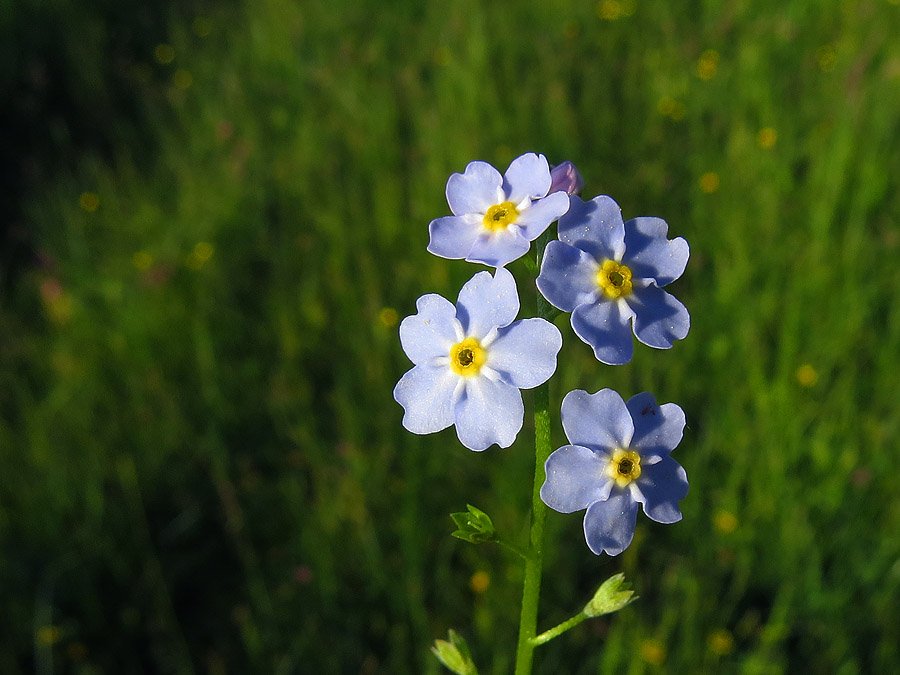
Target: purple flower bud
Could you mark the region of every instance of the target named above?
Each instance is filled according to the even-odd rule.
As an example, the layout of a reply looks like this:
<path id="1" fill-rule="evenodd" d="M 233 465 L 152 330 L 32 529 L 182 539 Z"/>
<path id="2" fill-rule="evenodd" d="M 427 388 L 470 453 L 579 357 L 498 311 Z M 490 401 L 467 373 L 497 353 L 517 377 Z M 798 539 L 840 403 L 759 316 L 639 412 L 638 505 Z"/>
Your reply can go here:
<path id="1" fill-rule="evenodd" d="M 580 193 L 584 186 L 583 178 L 571 161 L 566 161 L 554 167 L 551 171 L 551 185 L 549 193 L 563 191 L 570 195 Z"/>

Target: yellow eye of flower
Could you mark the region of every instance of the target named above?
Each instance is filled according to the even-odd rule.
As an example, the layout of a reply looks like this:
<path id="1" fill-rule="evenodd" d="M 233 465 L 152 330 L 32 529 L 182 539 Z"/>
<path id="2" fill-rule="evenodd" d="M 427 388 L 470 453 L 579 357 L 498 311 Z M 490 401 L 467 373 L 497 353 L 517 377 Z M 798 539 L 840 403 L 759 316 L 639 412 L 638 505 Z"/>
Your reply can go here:
<path id="1" fill-rule="evenodd" d="M 481 347 L 477 339 L 470 337 L 454 345 L 450 351 L 450 365 L 452 370 L 458 374 L 471 377 L 478 374 L 487 357 L 487 353 L 485 349 Z"/>
<path id="2" fill-rule="evenodd" d="M 632 273 L 629 267 L 612 260 L 607 260 L 602 265 L 597 274 L 596 281 L 597 285 L 601 288 L 606 296 L 611 299 L 617 299 L 621 297 L 629 295 L 632 291 Z"/>
<path id="3" fill-rule="evenodd" d="M 607 475 L 614 480 L 620 488 L 626 487 L 631 482 L 639 478 L 642 472 L 641 467 L 641 459 L 638 453 L 630 450 L 616 449 L 612 454 L 607 469 Z"/>
<path id="4" fill-rule="evenodd" d="M 518 212 L 513 203 L 508 201 L 489 207 L 483 218 L 483 224 L 486 229 L 493 231 L 498 231 L 504 229 L 510 224 L 514 223 L 518 216 Z"/>

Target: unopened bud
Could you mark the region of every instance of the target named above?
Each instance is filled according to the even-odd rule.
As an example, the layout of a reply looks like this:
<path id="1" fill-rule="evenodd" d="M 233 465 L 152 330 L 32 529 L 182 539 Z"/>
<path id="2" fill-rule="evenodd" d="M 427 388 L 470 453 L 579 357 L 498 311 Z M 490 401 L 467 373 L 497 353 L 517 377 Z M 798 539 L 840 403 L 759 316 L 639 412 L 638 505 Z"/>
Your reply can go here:
<path id="1" fill-rule="evenodd" d="M 584 182 L 581 175 L 572 162 L 566 161 L 554 167 L 551 171 L 551 185 L 548 194 L 560 191 L 563 191 L 570 195 L 580 193 L 584 186 Z"/>

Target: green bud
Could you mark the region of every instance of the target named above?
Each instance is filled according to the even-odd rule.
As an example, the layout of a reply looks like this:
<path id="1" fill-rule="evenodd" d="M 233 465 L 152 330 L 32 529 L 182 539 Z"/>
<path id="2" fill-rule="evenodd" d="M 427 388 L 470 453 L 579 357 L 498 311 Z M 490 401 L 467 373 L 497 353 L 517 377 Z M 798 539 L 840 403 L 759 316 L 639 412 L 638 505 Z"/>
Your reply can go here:
<path id="1" fill-rule="evenodd" d="M 496 531 L 491 519 L 486 513 L 471 505 L 467 505 L 468 512 L 458 512 L 450 515 L 458 529 L 451 534 L 455 537 L 473 543 L 479 543 L 497 540 Z"/>
<path id="2" fill-rule="evenodd" d="M 634 591 L 630 589 L 630 584 L 624 583 L 625 579 L 624 574 L 619 573 L 606 580 L 599 588 L 591 600 L 584 608 L 583 612 L 585 616 L 591 618 L 616 612 L 634 601 L 638 597 L 633 595 Z"/>
<path id="3" fill-rule="evenodd" d="M 449 641 L 441 640 L 436 640 L 432 650 L 435 655 L 442 664 L 457 675 L 478 675 L 478 671 L 473 662 L 468 646 L 463 638 L 451 629 L 448 633 Z"/>

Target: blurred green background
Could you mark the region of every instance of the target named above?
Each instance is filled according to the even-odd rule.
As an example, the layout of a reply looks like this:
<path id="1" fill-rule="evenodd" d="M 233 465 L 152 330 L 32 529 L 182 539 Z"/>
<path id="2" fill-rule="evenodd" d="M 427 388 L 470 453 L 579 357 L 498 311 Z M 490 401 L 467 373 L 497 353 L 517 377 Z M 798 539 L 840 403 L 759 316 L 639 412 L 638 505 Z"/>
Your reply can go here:
<path id="1" fill-rule="evenodd" d="M 594 557 L 583 542 L 580 515 L 551 514 L 540 630 L 577 612 L 602 579 L 624 570 L 641 600 L 608 620 L 591 620 L 536 652 L 537 673 L 900 673 L 900 366 L 900 190 L 900 2 L 896 0 L 688 0 L 378 2 L 305 0 L 150 2 L 138 8 L 106 0 L 0 2 L 0 57 L 2 197 L 0 339 L 0 673 L 439 673 L 427 646 L 452 627 L 467 637 L 484 675 L 511 672 L 521 590 L 520 565 L 507 551 L 452 540 L 449 513 L 475 503 L 513 540 L 526 538 L 532 467 L 529 423 L 512 449 L 470 453 L 450 430 L 424 438 L 405 433 L 390 390 L 409 364 L 398 343 L 397 325 L 426 291 L 454 297 L 478 267 L 427 254 L 427 222 L 448 212 L 443 192 L 448 176 L 478 158 L 501 168 L 524 151 L 544 152 L 552 164 L 571 159 L 586 177 L 585 197 L 610 193 L 627 217 L 655 214 L 692 245 L 691 263 L 671 289 L 692 311 L 692 333 L 670 352 L 639 348 L 627 367 L 603 367 L 560 317 L 565 344 L 550 394 L 554 408 L 571 388 L 649 391 L 686 409 L 689 427 L 676 454 L 692 481 L 681 524 L 662 527 L 641 516 L 634 543 L 620 558 Z M 534 313 L 533 286 L 521 262 L 514 264 L 526 316 Z"/>

